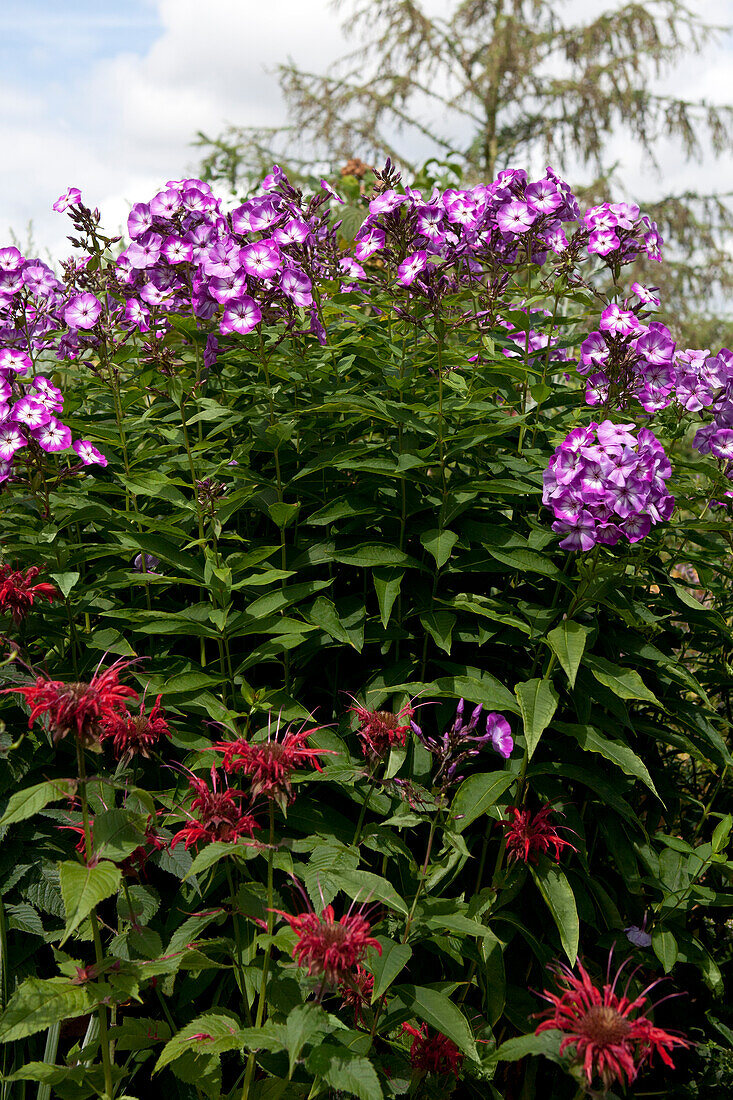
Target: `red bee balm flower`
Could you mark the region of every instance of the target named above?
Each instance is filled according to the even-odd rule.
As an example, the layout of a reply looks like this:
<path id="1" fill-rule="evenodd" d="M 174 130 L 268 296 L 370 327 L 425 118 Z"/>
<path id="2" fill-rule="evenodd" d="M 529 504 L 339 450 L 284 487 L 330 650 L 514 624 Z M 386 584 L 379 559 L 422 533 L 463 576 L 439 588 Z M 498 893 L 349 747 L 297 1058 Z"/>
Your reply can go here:
<path id="1" fill-rule="evenodd" d="M 410 1051 L 410 1060 L 413 1068 L 423 1073 L 445 1074 L 452 1073 L 458 1077 L 463 1060 L 463 1056 L 454 1042 L 441 1033 L 429 1036 L 427 1026 L 423 1023 L 419 1029 L 403 1023 L 402 1031 L 414 1036 Z"/>
<path id="2" fill-rule="evenodd" d="M 19 624 L 29 612 L 36 598 L 44 598 L 51 602 L 59 596 L 58 590 L 49 582 L 32 583 L 41 572 L 40 568 L 33 566 L 24 571 L 13 571 L 10 565 L 1 565 L 0 570 L 0 611 L 10 610 L 15 624 Z"/>
<path id="3" fill-rule="evenodd" d="M 47 715 L 54 742 L 63 738 L 70 732 L 74 732 L 83 746 L 88 746 L 97 742 L 104 731 L 105 726 L 125 709 L 127 699 L 139 697 L 133 688 L 119 683 L 119 674 L 133 662 L 121 658 L 103 672 L 97 670 L 89 682 L 66 683 L 39 676 L 34 685 L 4 689 L 8 693 L 21 693 L 31 708 L 29 729 L 37 718 Z"/>
<path id="4" fill-rule="evenodd" d="M 396 714 L 389 711 L 367 709 L 354 700 L 354 705 L 348 709 L 357 715 L 360 725 L 357 734 L 361 742 L 364 755 L 374 760 L 381 760 L 388 754 L 393 745 L 404 746 L 410 727 L 410 720 L 415 712 L 409 703 Z"/>
<path id="5" fill-rule="evenodd" d="M 291 916 L 279 910 L 274 910 L 286 919 L 299 938 L 292 955 L 301 967 L 307 967 L 309 975 L 322 976 L 324 984 L 334 986 L 346 979 L 362 960 L 368 948 L 373 946 L 381 956 L 381 946 L 378 941 L 370 936 L 370 923 L 359 913 L 348 913 L 336 923 L 333 906 L 327 905 L 319 917 L 314 911 Z"/>
<path id="6" fill-rule="evenodd" d="M 169 846 L 173 848 L 183 839 L 186 850 L 201 841 L 218 841 L 235 842 L 242 834 L 251 837 L 259 825 L 253 816 L 243 811 L 239 802 L 245 795 L 243 791 L 229 789 L 217 790 L 217 771 L 212 767 L 211 772 L 213 789 L 209 789 L 205 781 L 196 777 L 190 779 L 189 786 L 198 796 L 192 801 L 191 809 L 197 813 L 197 818 L 192 817 L 187 825 L 176 833 Z"/>
<path id="7" fill-rule="evenodd" d="M 250 778 L 252 798 L 262 794 L 285 806 L 294 799 L 290 777 L 294 769 L 312 764 L 318 771 L 322 770 L 317 757 L 333 751 L 307 747 L 305 743 L 321 727 L 303 728 L 295 731 L 290 728 L 278 739 L 279 723 L 274 736 L 264 741 L 254 742 L 243 739 L 219 743 L 211 746 L 223 753 L 223 768 L 228 774 L 241 772 Z"/>
<path id="8" fill-rule="evenodd" d="M 112 739 L 114 752 L 118 758 L 129 758 L 138 752 L 144 757 L 149 757 L 151 748 L 161 736 L 171 736 L 165 717 L 165 712 L 160 709 L 160 694 L 149 715 L 145 715 L 145 705 L 143 700 L 138 715 L 131 715 L 127 712 L 112 715 L 104 721 L 103 740 Z"/>
<path id="9" fill-rule="evenodd" d="M 559 861 L 562 849 L 566 847 L 574 851 L 578 851 L 571 843 L 560 836 L 556 828 L 548 820 L 553 811 L 552 805 L 548 803 L 535 814 L 528 810 L 521 810 L 516 807 L 509 807 L 508 811 L 512 816 L 511 820 L 507 819 L 501 823 L 505 831 L 506 848 L 508 853 L 508 862 L 519 860 L 525 863 L 536 863 L 539 854 L 549 854 L 553 849 L 555 861 Z"/>
<path id="10" fill-rule="evenodd" d="M 658 1054 L 667 1067 L 674 1068 L 669 1052 L 676 1046 L 685 1048 L 691 1045 L 684 1037 L 675 1035 L 655 1026 L 643 1013 L 637 1013 L 647 1002 L 646 994 L 657 982 L 653 982 L 633 1001 L 627 997 L 629 981 L 621 997 L 615 992 L 623 964 L 610 984 L 608 980 L 601 990 L 595 987 L 583 965 L 578 961 L 579 978 L 564 963 L 552 968 L 557 975 L 561 990 L 560 995 L 545 990 L 541 996 L 553 1005 L 542 1014 L 548 1017 L 536 1028 L 536 1034 L 548 1029 L 558 1029 L 565 1034 L 560 1046 L 561 1055 L 570 1046 L 575 1046 L 575 1060 L 582 1063 L 589 1087 L 595 1076 L 600 1077 L 604 1093 L 616 1082 L 621 1084 L 633 1082 L 643 1064 Z"/>
<path id="11" fill-rule="evenodd" d="M 374 986 L 374 976 L 357 963 L 355 972 L 342 978 L 339 989 L 342 997 L 343 1004 L 353 1007 L 355 1023 L 362 1023 L 362 1007 L 370 1005 Z"/>

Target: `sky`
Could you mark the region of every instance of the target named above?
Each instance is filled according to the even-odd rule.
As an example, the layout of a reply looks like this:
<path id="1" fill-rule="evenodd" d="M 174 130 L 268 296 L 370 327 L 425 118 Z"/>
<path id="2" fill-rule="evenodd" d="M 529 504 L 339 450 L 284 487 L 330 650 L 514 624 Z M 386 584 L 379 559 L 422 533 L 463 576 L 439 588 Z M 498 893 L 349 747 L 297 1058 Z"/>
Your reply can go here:
<path id="1" fill-rule="evenodd" d="M 0 161 L 0 245 L 10 238 L 11 230 L 25 243 L 30 220 L 38 252 L 59 258 L 67 253 L 65 219 L 50 210 L 54 199 L 70 185 L 80 187 L 88 205 L 100 207 L 108 231 L 120 231 L 131 203 L 151 197 L 167 179 L 196 173 L 200 153 L 192 144 L 198 130 L 218 135 L 228 124 L 267 125 L 284 122 L 285 114 L 273 68 L 289 58 L 311 71 L 322 71 L 350 46 L 341 34 L 341 18 L 326 0 L 172 0 L 33 0 L 3 0 L 0 9 L 0 141 L 5 154 Z M 613 142 L 612 155 L 621 161 L 624 182 L 633 192 L 654 195 L 687 189 L 733 191 L 733 158 L 685 163 L 674 146 L 661 147 L 662 176 L 656 178 L 630 143 L 621 137 Z M 733 100 L 733 37 L 727 35 L 721 45 L 684 64 L 663 83 L 676 93 L 720 103 Z M 733 23 L 733 0 L 688 0 L 709 22 Z M 561 9 L 570 15 L 600 6 L 595 0 L 568 0 Z M 423 0 L 428 11 L 439 13 L 445 0 Z"/>

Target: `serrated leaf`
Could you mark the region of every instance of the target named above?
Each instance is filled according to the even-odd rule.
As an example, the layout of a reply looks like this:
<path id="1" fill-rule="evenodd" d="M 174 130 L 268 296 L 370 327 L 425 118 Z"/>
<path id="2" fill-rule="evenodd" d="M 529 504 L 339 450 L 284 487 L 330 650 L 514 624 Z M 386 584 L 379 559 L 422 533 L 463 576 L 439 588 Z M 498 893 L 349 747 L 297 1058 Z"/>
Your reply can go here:
<path id="1" fill-rule="evenodd" d="M 197 854 L 184 877 L 184 881 L 193 876 L 201 873 L 222 859 L 236 857 L 244 859 L 250 858 L 260 850 L 253 842 L 238 838 L 235 842 L 219 841 L 214 841 L 208 844 Z"/>
<path id="2" fill-rule="evenodd" d="M 13 995 L 7 1007 L 0 1018 L 0 1043 L 14 1041 L 34 1034 L 60 1021 L 89 1013 L 96 1004 L 93 985 L 74 985 L 67 977 L 57 977 L 46 980 L 28 978 Z M 103 988 L 102 996 L 110 991 L 108 986 Z"/>
<path id="3" fill-rule="evenodd" d="M 381 955 L 373 948 L 369 951 L 367 963 L 374 977 L 373 993 L 371 999 L 372 1004 L 387 990 L 397 976 L 406 965 L 412 955 L 412 949 L 407 943 L 400 943 L 383 936 L 378 936 L 377 939 L 382 949 Z"/>
<path id="4" fill-rule="evenodd" d="M 307 1060 L 307 1070 L 314 1076 L 322 1077 L 330 1087 L 362 1100 L 383 1100 L 383 1093 L 376 1071 L 368 1059 L 334 1043 L 324 1043 L 312 1051 Z"/>
<path id="5" fill-rule="evenodd" d="M 470 776 L 461 783 L 453 800 L 450 815 L 460 833 L 497 801 L 517 778 L 509 772 L 497 771 Z"/>
<path id="6" fill-rule="evenodd" d="M 622 700 L 638 700 L 648 702 L 660 708 L 664 709 L 657 697 L 647 688 L 639 674 L 633 669 L 624 668 L 597 656 L 587 656 L 585 664 L 599 683 L 607 687 Z"/>
<path id="7" fill-rule="evenodd" d="M 449 530 L 432 529 L 420 534 L 420 541 L 427 551 L 432 555 L 439 570 L 448 560 L 455 544 L 458 540 L 459 535 Z"/>
<path id="8" fill-rule="evenodd" d="M 313 1004 L 301 1004 L 294 1007 L 289 1014 L 285 1022 L 285 1038 L 289 1059 L 289 1078 L 291 1078 L 303 1048 L 313 1037 L 329 1028 L 327 1015 L 321 1007 Z"/>
<path id="9" fill-rule="evenodd" d="M 60 886 L 66 913 L 66 924 L 61 942 L 63 944 L 95 906 L 103 900 L 118 892 L 121 881 L 121 873 L 119 868 L 109 861 L 101 861 L 93 867 L 74 861 L 59 863 Z"/>
<path id="10" fill-rule="evenodd" d="M 77 785 L 75 780 L 49 780 L 13 794 L 0 821 L 0 828 L 5 826 L 29 819 L 50 803 L 57 800 L 70 798 L 74 795 Z"/>
<path id="11" fill-rule="evenodd" d="M 516 685 L 515 692 L 523 719 L 527 748 L 527 758 L 531 758 L 538 744 L 542 734 L 553 718 L 558 702 L 558 694 L 551 681 L 535 678 Z"/>
<path id="12" fill-rule="evenodd" d="M 95 814 L 93 829 L 94 851 L 97 857 L 115 861 L 122 861 L 146 840 L 142 824 L 142 816 L 123 809 L 112 809 Z"/>
<path id="13" fill-rule="evenodd" d="M 393 988 L 393 992 L 413 1014 L 451 1039 L 465 1055 L 474 1060 L 478 1060 L 476 1045 L 468 1023 L 464 1015 L 446 994 L 428 987 L 409 985 L 401 985 Z"/>
<path id="14" fill-rule="evenodd" d="M 572 966 L 576 961 L 579 942 L 579 921 L 573 891 L 563 871 L 547 857 L 541 857 L 536 866 L 528 865 L 533 878 L 551 913 L 559 932 L 562 945 Z"/>
<path id="15" fill-rule="evenodd" d="M 574 687 L 577 673 L 591 629 L 571 620 L 566 620 L 547 634 L 547 639 L 553 651 L 556 655 L 569 680 L 570 686 Z"/>
<path id="16" fill-rule="evenodd" d="M 185 1053 L 191 1052 L 195 1055 L 207 1056 L 242 1049 L 241 1026 L 240 1022 L 234 1014 L 224 1009 L 213 1009 L 200 1015 L 178 1032 L 166 1045 L 160 1055 L 153 1070 L 156 1073 Z"/>

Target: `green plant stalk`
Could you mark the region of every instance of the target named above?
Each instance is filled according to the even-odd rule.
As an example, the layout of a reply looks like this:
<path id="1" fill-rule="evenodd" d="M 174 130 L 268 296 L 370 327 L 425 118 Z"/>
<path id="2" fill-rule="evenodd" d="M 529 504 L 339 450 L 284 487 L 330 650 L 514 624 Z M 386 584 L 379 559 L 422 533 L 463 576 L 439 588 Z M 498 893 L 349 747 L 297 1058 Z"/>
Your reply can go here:
<path id="1" fill-rule="evenodd" d="M 373 792 L 376 786 L 377 779 L 375 774 L 371 779 L 370 784 L 361 806 L 360 812 L 353 838 L 351 844 L 351 848 L 356 848 L 360 839 L 367 810 Z"/>
<path id="2" fill-rule="evenodd" d="M 87 781 L 84 754 L 80 741 L 77 736 L 76 743 L 79 785 L 79 795 L 81 800 L 86 860 L 91 859 L 92 849 L 87 794 Z M 107 1019 L 107 1006 L 99 1005 L 97 1009 L 100 1032 L 100 1040 L 105 1086 L 105 1100 L 112 1100 L 113 1092 L 112 1064 Z M 103 962 L 103 952 L 96 911 L 96 907 L 92 907 L 90 916 L 97 967 L 101 967 Z"/>
<path id="3" fill-rule="evenodd" d="M 0 1009 L 4 1010 L 9 1000 L 9 976 L 7 926 L 4 906 L 2 897 L 0 895 Z M 3 1078 L 8 1072 L 8 1057 L 10 1053 L 9 1044 L 3 1044 L 2 1057 L 2 1072 Z M 5 1100 L 8 1095 L 7 1081 L 0 1084 L 0 1100 Z"/>
<path id="4" fill-rule="evenodd" d="M 57 1022 L 48 1028 L 47 1032 L 43 1058 L 44 1065 L 54 1065 L 56 1061 L 60 1031 L 60 1022 Z M 51 1085 L 48 1083 L 39 1083 L 37 1096 L 37 1100 L 51 1100 Z"/>
<path id="5" fill-rule="evenodd" d="M 267 868 L 267 921 L 268 941 L 265 951 L 255 1024 L 256 1029 L 261 1027 L 264 1020 L 266 1001 L 267 982 L 271 952 L 271 943 L 274 921 L 273 904 L 274 820 L 274 805 L 270 801 L 269 808 L 269 838 Z M 248 1100 L 255 1070 L 255 1051 L 250 1051 L 248 1058 L 242 1092 L 240 1100 Z"/>
<path id="6" fill-rule="evenodd" d="M 232 918 L 233 922 L 236 948 L 235 965 L 237 973 L 237 979 L 250 1026 L 251 1026 L 251 1012 L 245 998 L 245 985 L 242 961 L 243 949 L 242 951 L 241 930 L 238 915 L 235 909 L 235 891 L 233 878 L 228 859 L 226 863 L 226 873 L 232 907 Z"/>
<path id="7" fill-rule="evenodd" d="M 411 926 L 417 905 L 423 889 L 426 877 L 436 829 L 443 808 L 441 803 L 431 822 L 425 857 L 421 870 L 418 886 L 406 923 L 405 928 L 401 942 L 406 943 L 409 936 Z"/>

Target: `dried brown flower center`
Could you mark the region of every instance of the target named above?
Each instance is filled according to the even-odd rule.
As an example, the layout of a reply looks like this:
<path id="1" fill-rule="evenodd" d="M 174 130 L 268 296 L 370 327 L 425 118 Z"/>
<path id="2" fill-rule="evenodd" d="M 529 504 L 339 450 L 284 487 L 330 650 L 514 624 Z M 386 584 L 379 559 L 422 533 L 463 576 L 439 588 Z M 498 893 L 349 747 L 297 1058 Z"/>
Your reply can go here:
<path id="1" fill-rule="evenodd" d="M 345 926 L 339 922 L 323 922 L 321 930 L 321 936 L 323 941 L 326 946 L 330 946 L 339 945 L 343 943 L 346 937 L 347 930 Z"/>
<path id="2" fill-rule="evenodd" d="M 593 1005 L 579 1021 L 579 1030 L 593 1042 L 601 1046 L 610 1045 L 621 1042 L 629 1035 L 631 1028 L 629 1021 L 610 1006 Z"/>

